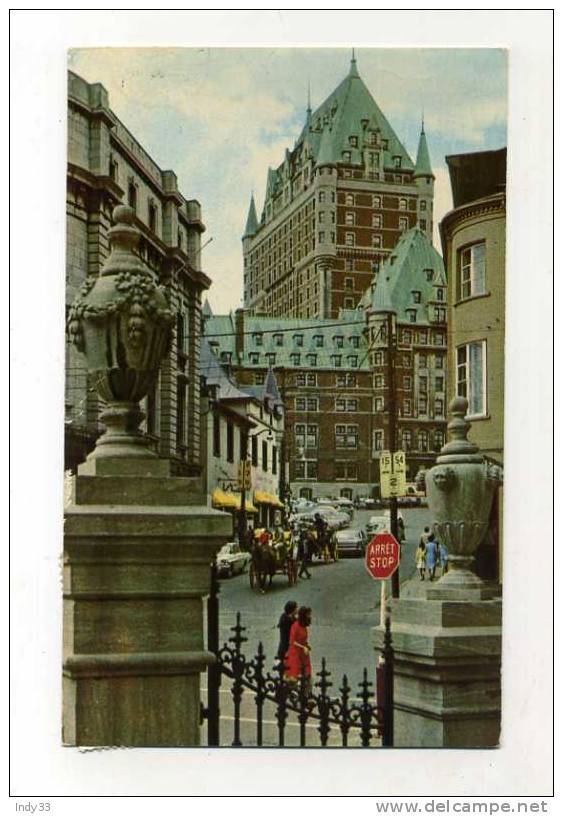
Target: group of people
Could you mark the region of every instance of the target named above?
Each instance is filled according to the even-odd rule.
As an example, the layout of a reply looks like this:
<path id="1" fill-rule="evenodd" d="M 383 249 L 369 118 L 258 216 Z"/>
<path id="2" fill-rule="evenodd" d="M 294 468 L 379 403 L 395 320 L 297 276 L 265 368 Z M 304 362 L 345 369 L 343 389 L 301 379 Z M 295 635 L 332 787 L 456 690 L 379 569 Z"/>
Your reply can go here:
<path id="1" fill-rule="evenodd" d="M 427 574 L 430 581 L 434 580 L 437 567 L 441 569 L 442 575 L 446 573 L 448 569 L 448 555 L 447 548 L 442 543 L 437 541 L 433 532 L 426 526 L 421 536 L 420 541 L 415 554 L 416 567 L 419 573 L 420 579 L 424 581 Z"/>
<path id="2" fill-rule="evenodd" d="M 275 549 L 284 548 L 287 555 L 291 554 L 294 560 L 299 563 L 298 577 L 311 578 L 310 567 L 314 554 L 323 554 L 326 561 L 336 558 L 334 551 L 335 547 L 330 537 L 326 521 L 317 512 L 311 525 L 305 526 L 294 525 L 277 526 L 271 531 L 267 528 L 249 528 L 247 533 L 246 548 L 250 553 L 256 545 L 270 547 Z"/>
<path id="3" fill-rule="evenodd" d="M 278 626 L 280 632 L 277 659 L 284 664 L 284 678 L 289 682 L 296 683 L 303 675 L 309 685 L 311 676 L 311 662 L 310 658 L 311 648 L 309 642 L 309 630 L 312 620 L 312 611 L 310 607 L 303 606 L 299 607 L 296 601 L 288 601 L 285 605 L 284 610 L 279 619 Z"/>

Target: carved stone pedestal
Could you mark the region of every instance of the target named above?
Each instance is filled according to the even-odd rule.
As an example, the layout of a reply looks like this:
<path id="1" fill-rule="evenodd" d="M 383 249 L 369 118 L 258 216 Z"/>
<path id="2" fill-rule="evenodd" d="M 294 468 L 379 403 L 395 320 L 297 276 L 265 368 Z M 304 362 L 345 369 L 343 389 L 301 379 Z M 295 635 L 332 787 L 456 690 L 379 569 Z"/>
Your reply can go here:
<path id="1" fill-rule="evenodd" d="M 398 747 L 456 747 L 460 748 L 493 747 L 499 743 L 501 704 L 500 668 L 501 664 L 501 623 L 502 605 L 500 600 L 431 599 L 432 589 L 427 594 L 431 597 L 406 598 L 403 587 L 401 599 L 392 603 L 392 634 L 395 659 L 394 715 L 395 731 L 394 745 Z M 374 629 L 376 650 L 383 644 L 383 629 Z"/>
<path id="2" fill-rule="evenodd" d="M 73 746 L 194 746 L 200 743 L 200 675 L 213 657 L 204 649 L 203 598 L 209 591 L 210 560 L 230 534 L 231 518 L 206 506 L 198 481 L 169 476 L 169 462 L 155 458 L 106 457 L 93 458 L 80 467 L 75 481 L 73 502 L 65 514 L 64 587 L 63 743 Z"/>

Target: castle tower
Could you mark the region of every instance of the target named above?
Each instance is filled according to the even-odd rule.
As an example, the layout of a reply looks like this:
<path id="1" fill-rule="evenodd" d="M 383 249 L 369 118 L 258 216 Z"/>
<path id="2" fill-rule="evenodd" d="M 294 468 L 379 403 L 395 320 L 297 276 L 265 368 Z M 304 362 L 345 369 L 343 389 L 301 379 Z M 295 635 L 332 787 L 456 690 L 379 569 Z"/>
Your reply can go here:
<path id="1" fill-rule="evenodd" d="M 432 241 L 433 225 L 433 208 L 434 186 L 435 177 L 432 170 L 424 126 L 424 118 L 422 122 L 418 148 L 414 176 L 415 182 L 419 190 L 418 207 L 418 226 Z"/>

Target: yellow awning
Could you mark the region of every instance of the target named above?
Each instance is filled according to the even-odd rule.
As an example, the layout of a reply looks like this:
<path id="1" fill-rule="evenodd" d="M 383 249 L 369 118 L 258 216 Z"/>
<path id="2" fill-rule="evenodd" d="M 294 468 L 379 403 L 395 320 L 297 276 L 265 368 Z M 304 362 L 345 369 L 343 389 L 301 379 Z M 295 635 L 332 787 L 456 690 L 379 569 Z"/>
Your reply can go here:
<path id="1" fill-rule="evenodd" d="M 283 508 L 284 506 L 277 496 L 268 493 L 263 491 L 256 490 L 254 494 L 254 499 L 255 503 L 264 504 L 268 504 L 275 507 Z"/>
<path id="2" fill-rule="evenodd" d="M 213 491 L 212 498 L 212 506 L 221 509 L 237 509 L 240 504 L 240 494 L 237 501 L 237 495 L 232 493 L 228 493 L 217 488 Z"/>

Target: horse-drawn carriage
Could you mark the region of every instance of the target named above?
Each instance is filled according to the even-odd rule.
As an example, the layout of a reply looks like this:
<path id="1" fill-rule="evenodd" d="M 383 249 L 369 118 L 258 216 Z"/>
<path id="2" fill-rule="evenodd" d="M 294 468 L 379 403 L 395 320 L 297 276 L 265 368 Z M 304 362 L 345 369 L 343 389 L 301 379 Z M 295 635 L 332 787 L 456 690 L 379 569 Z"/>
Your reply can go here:
<path id="1" fill-rule="evenodd" d="M 297 577 L 297 563 L 294 557 L 292 545 L 290 541 L 283 540 L 276 543 L 256 541 L 253 547 L 249 569 L 249 579 L 251 588 L 259 587 L 261 591 L 265 591 L 267 579 L 269 578 L 268 586 L 271 586 L 274 574 L 282 574 L 286 576 L 290 586 L 296 583 Z"/>

